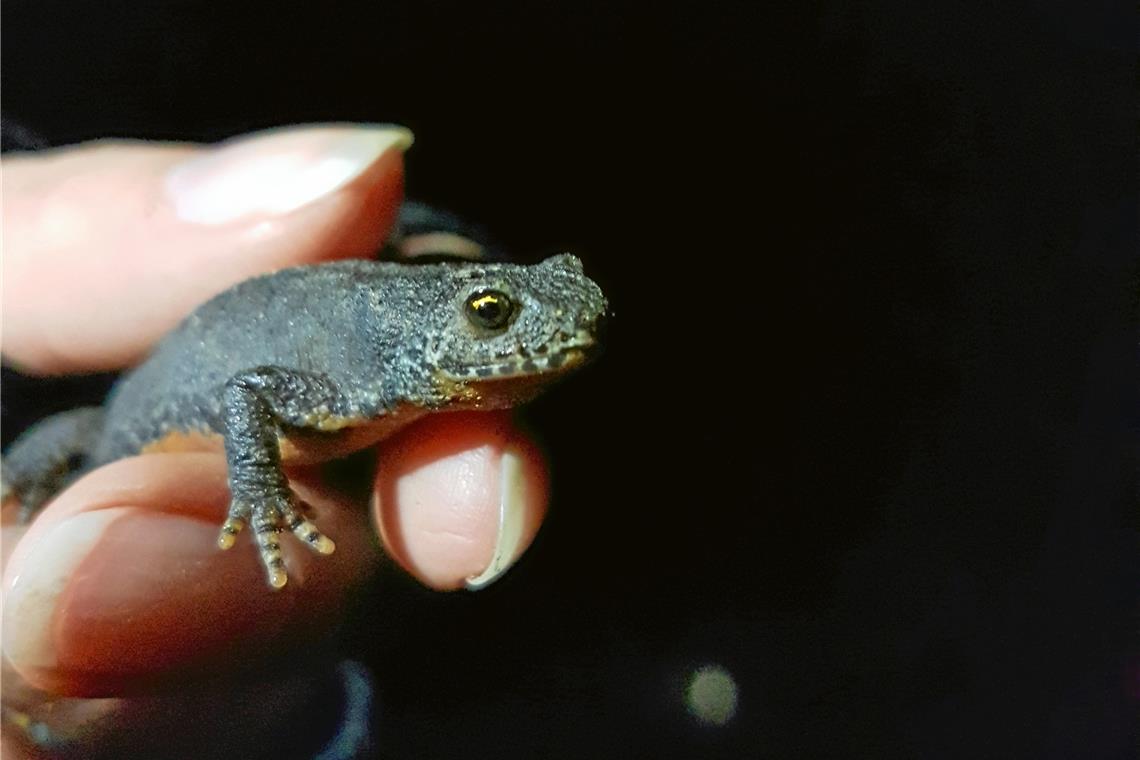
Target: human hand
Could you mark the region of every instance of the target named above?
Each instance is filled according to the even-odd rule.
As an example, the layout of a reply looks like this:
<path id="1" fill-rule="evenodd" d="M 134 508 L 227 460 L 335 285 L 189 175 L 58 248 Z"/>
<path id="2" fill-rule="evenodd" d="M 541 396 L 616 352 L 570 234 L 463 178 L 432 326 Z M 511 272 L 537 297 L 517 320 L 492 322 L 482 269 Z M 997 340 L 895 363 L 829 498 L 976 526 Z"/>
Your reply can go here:
<path id="1" fill-rule="evenodd" d="M 546 509 L 546 468 L 534 445 L 502 413 L 430 416 L 379 446 L 380 472 L 372 485 L 356 490 L 326 481 L 317 468 L 291 470 L 292 481 L 338 549 L 321 558 L 283 541 L 291 582 L 280 593 L 267 590 L 255 549 L 244 540 L 231 552 L 218 552 L 215 541 L 228 501 L 224 459 L 212 454 L 152 454 L 122 460 L 98 469 L 68 488 L 26 527 L 4 521 L 3 696 L 6 720 L 45 722 L 54 739 L 75 742 L 89 755 L 116 733 L 178 741 L 181 756 L 197 741 L 215 749 L 261 741 L 305 691 L 303 650 L 338 621 L 349 589 L 372 571 L 378 560 L 374 530 L 360 502 L 366 500 L 387 552 L 417 579 L 436 589 L 458 588 L 471 577 L 501 573 L 530 543 Z M 372 254 L 389 234 L 402 196 L 402 152 L 410 136 L 403 130 L 343 126 L 275 131 L 216 147 L 116 142 L 4 158 L 4 356 L 27 372 L 54 373 L 120 368 L 133 363 L 197 304 L 252 274 L 302 263 Z M 3 748 L 13 756 L 35 753 L 35 745 L 6 729 Z M 131 745 L 144 755 L 162 749 Z"/>

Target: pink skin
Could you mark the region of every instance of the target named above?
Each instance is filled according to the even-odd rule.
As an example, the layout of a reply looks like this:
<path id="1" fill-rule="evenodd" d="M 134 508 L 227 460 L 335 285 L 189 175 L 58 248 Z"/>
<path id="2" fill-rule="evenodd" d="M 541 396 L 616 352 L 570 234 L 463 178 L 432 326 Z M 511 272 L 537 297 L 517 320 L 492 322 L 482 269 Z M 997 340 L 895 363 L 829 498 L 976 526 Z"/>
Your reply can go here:
<path id="1" fill-rule="evenodd" d="M 218 692 L 241 695 L 250 678 L 237 671 L 269 663 L 276 676 L 256 687 L 293 693 L 282 651 L 323 635 L 338 620 L 346 589 L 366 578 L 378 561 L 375 532 L 388 554 L 417 579 L 435 589 L 456 589 L 489 566 L 498 534 L 503 454 L 516 457 L 525 494 L 518 554 L 531 542 L 546 507 L 546 467 L 540 452 L 503 413 L 430 416 L 378 447 L 379 471 L 368 510 L 306 470 L 290 472 L 297 491 L 313 505 L 320 528 L 337 542 L 334 555 L 318 557 L 284 537 L 290 583 L 279 593 L 270 592 L 247 535 L 225 553 L 214 542 L 228 501 L 223 460 L 212 454 L 157 454 L 119 461 L 93 472 L 60 495 L 28 528 L 4 522 L 4 621 L 3 704 L 48 721 L 60 736 L 82 731 L 86 741 L 97 744 L 100 732 L 144 723 L 155 733 L 174 728 L 179 710 L 157 709 L 145 695 L 202 684 L 192 704 L 214 703 Z M 102 143 L 3 162 L 5 253 L 3 343 L 6 359 L 30 372 L 73 372 L 127 366 L 200 301 L 251 274 L 300 263 L 369 254 L 387 236 L 402 195 L 403 162 L 400 150 L 387 150 L 341 185 L 297 208 L 206 225 L 182 220 L 174 213 L 162 181 L 173 165 L 210 149 L 189 145 Z M 325 128 L 289 136 L 285 150 L 319 153 L 336 131 Z M 34 750 L 5 726 L 4 756 L 34 756 Z M 280 138 L 246 150 L 246 156 L 282 149 Z M 52 572 L 62 566 L 57 584 L 38 589 L 34 580 Z M 197 728 L 219 741 L 217 721 Z M 247 724 L 234 727 L 234 734 L 257 738 Z"/>

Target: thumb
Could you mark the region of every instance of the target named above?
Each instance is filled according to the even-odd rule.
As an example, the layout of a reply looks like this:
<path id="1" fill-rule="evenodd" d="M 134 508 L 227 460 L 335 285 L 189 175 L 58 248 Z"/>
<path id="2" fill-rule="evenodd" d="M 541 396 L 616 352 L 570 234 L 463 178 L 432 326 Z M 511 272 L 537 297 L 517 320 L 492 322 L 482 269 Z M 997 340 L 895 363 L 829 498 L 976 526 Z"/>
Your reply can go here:
<path id="1" fill-rule="evenodd" d="M 213 145 L 103 141 L 46 152 L 5 156 L 2 163 L 4 248 L 2 345 L 5 358 L 28 372 L 48 373 L 112 369 L 133 363 L 198 304 L 233 284 L 254 275 L 297 264 L 372 254 L 389 234 L 402 199 L 403 152 L 413 141 L 410 131 L 394 126 L 345 124 L 277 129 Z"/>

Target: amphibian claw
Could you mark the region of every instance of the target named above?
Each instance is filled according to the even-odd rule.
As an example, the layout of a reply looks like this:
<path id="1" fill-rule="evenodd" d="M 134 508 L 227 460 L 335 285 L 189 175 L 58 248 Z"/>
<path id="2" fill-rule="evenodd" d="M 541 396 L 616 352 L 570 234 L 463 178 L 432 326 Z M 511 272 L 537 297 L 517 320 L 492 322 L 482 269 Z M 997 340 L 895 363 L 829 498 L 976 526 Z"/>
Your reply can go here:
<path id="1" fill-rule="evenodd" d="M 237 534 L 241 531 L 245 524 L 243 520 L 236 518 L 231 518 L 226 520 L 221 529 L 217 542 L 218 547 L 223 550 L 229 550 L 235 543 Z"/>
<path id="2" fill-rule="evenodd" d="M 267 576 L 269 584 L 274 590 L 278 590 L 284 587 L 287 583 L 288 579 L 287 574 L 284 569 L 269 569 Z"/>
<path id="3" fill-rule="evenodd" d="M 316 526 L 309 520 L 303 518 L 289 525 L 294 534 L 316 552 L 323 555 L 331 554 L 335 549 L 335 543 L 330 539 L 322 534 Z"/>

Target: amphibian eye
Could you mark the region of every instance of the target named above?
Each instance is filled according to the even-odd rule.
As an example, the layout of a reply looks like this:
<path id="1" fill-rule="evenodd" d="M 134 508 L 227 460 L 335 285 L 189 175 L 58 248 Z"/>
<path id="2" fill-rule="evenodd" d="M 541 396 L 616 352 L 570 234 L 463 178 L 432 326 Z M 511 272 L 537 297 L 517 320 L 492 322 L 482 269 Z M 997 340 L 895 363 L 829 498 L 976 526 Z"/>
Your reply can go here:
<path id="1" fill-rule="evenodd" d="M 514 304 L 508 296 L 500 291 L 488 290 L 481 290 L 469 296 L 466 302 L 466 313 L 469 320 L 475 325 L 483 329 L 496 330 L 504 328 L 509 321 L 514 311 Z"/>

